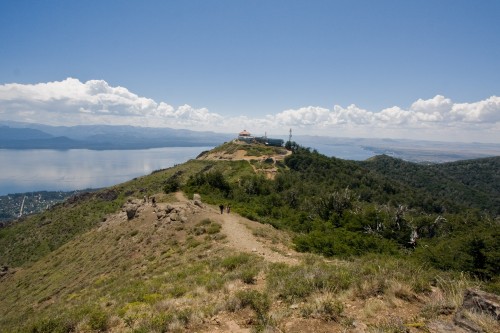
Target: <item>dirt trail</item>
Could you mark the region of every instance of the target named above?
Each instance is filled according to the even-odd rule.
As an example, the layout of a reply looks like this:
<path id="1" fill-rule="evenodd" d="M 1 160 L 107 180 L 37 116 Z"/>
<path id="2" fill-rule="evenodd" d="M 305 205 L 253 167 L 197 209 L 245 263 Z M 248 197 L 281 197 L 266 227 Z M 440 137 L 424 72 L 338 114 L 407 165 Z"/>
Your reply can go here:
<path id="1" fill-rule="evenodd" d="M 262 225 L 257 222 L 249 220 L 233 212 L 228 214 L 225 210 L 221 215 L 218 207 L 205 204 L 205 211 L 208 217 L 222 224 L 222 232 L 227 236 L 228 244 L 231 247 L 242 252 L 253 253 L 263 257 L 267 261 L 275 263 L 280 262 L 290 264 L 298 264 L 300 255 L 293 250 L 287 249 L 285 255 L 272 249 L 253 234 L 250 228 L 257 228 Z M 181 202 L 187 202 L 188 200 L 182 192 L 175 192 L 176 199 Z M 276 249 L 277 247 L 272 247 Z"/>
<path id="2" fill-rule="evenodd" d="M 274 251 L 259 241 L 259 239 L 254 236 L 252 232 L 246 225 L 257 224 L 257 222 L 251 221 L 233 213 L 228 214 L 224 213 L 225 214 L 220 214 L 218 220 L 222 222 L 222 232 L 226 234 L 230 245 L 234 248 L 244 252 L 254 253 L 264 257 L 265 260 L 273 263 L 280 262 L 291 264 L 297 264 L 298 260 L 292 251 L 288 251 L 289 255 L 284 255 L 276 251 Z"/>

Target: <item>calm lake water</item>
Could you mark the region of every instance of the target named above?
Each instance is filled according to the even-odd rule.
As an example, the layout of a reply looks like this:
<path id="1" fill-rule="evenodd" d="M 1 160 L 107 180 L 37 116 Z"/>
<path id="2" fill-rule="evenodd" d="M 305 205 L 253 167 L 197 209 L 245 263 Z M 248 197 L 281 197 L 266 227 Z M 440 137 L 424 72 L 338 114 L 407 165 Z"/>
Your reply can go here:
<path id="1" fill-rule="evenodd" d="M 51 191 L 62 190 L 64 191 L 105 187 L 121 183 L 136 177 L 149 174 L 155 170 L 167 168 L 194 158 L 200 153 L 214 147 L 170 147 L 164 148 L 137 150 L 111 150 L 99 151 L 82 149 L 68 150 L 10 150 L 0 149 L 0 195 L 46 190 Z M 363 160 L 375 154 L 355 145 L 331 144 L 321 144 L 317 142 L 304 145 L 311 147 L 328 156 L 334 156 L 346 159 Z"/>
<path id="2" fill-rule="evenodd" d="M 327 156 L 333 156 L 342 159 L 352 160 L 356 160 L 360 161 L 365 160 L 376 155 L 374 152 L 367 150 L 362 147 L 356 145 L 350 144 L 328 144 L 313 143 L 304 146 L 313 148 L 317 150 L 318 152 Z"/>
<path id="3" fill-rule="evenodd" d="M 58 150 L 8 150 L 0 149 L 0 195 L 45 190 L 61 190 L 65 191 L 92 188 L 106 187 L 126 181 L 136 177 L 149 174 L 155 170 L 167 168 L 194 158 L 200 153 L 214 147 L 169 147 L 165 148 L 138 150 L 112 150 L 100 151 L 80 149 L 62 151 Z"/>

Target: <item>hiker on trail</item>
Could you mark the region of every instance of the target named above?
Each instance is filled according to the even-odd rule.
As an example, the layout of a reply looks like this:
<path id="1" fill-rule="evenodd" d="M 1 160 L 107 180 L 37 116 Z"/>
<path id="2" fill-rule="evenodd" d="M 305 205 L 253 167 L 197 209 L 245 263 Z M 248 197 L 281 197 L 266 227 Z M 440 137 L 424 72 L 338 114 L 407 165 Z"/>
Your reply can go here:
<path id="1" fill-rule="evenodd" d="M 219 206 L 221 213 L 222 215 L 224 210 L 224 205 L 222 204 L 219 205 Z"/>
<path id="2" fill-rule="evenodd" d="M 153 196 L 151 200 L 152 202 L 152 206 L 155 207 L 156 207 L 156 200 L 154 196 Z"/>
<path id="3" fill-rule="evenodd" d="M 228 203 L 227 208 L 227 212 L 229 215 L 231 208 L 229 204 Z"/>

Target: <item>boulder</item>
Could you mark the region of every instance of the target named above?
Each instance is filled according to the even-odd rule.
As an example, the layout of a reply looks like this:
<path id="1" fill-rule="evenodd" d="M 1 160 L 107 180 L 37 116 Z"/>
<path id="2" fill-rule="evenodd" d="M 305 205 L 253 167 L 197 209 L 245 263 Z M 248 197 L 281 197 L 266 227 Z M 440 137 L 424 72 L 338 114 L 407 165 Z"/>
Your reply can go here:
<path id="1" fill-rule="evenodd" d="M 464 294 L 464 298 L 462 308 L 478 312 L 482 312 L 487 313 L 491 315 L 498 321 L 500 321 L 500 296 L 475 289 L 467 289 Z"/>
<path id="2" fill-rule="evenodd" d="M 166 216 L 166 212 L 164 210 L 160 210 L 156 212 L 157 219 L 159 220 L 165 217 Z"/>
<path id="3" fill-rule="evenodd" d="M 128 219 L 129 220 L 133 219 L 137 214 L 138 210 L 141 205 L 141 200 L 129 199 L 127 203 L 126 202 L 122 210 L 125 211 Z"/>
<path id="4" fill-rule="evenodd" d="M 470 332 L 481 333 L 483 332 L 482 328 L 478 326 L 475 322 L 473 322 L 464 314 L 464 310 L 468 310 L 474 312 L 481 312 L 490 315 L 498 321 L 500 321 L 500 296 L 475 289 L 467 289 L 464 294 L 464 297 L 462 305 L 457 311 L 453 319 L 454 324 Z"/>
<path id="5" fill-rule="evenodd" d="M 126 207 L 126 212 L 128 220 L 130 220 L 134 218 L 136 214 L 137 210 L 137 206 L 133 205 L 130 205 Z"/>
<path id="6" fill-rule="evenodd" d="M 168 203 L 165 209 L 166 213 L 169 214 L 173 211 L 175 210 L 175 208 L 169 204 Z"/>
<path id="7" fill-rule="evenodd" d="M 198 194 L 194 194 L 193 197 L 193 201 L 194 205 L 195 205 L 202 208 L 203 206 L 201 198 L 202 197 Z"/>

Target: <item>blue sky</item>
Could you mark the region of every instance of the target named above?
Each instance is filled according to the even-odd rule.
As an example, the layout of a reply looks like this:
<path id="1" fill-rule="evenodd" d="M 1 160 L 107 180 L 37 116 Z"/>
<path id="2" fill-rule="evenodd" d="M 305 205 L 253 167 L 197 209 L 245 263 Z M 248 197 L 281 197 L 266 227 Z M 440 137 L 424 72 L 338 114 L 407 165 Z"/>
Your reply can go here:
<path id="1" fill-rule="evenodd" d="M 408 137 L 425 139 L 500 142 L 500 47 L 500 1 L 423 0 L 419 1 L 218 1 L 14 1 L 0 0 L 0 120 L 34 121 L 55 124 L 97 123 L 128 123 L 146 126 L 163 126 L 230 131 L 247 125 L 255 131 L 287 132 L 289 127 L 305 134 L 326 134 L 344 136 Z"/>

